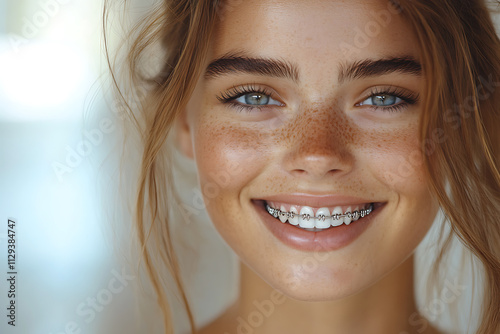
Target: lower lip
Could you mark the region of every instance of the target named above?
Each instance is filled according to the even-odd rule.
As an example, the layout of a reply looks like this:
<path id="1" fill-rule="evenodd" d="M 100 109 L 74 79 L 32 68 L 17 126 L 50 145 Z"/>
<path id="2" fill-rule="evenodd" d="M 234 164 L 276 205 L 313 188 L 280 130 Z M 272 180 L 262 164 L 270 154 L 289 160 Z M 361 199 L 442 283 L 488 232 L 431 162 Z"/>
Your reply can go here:
<path id="1" fill-rule="evenodd" d="M 308 231 L 292 225 L 288 223 L 283 223 L 269 214 L 264 208 L 265 204 L 261 201 L 254 203 L 260 216 L 261 215 L 266 226 L 274 236 L 286 245 L 292 248 L 303 251 L 322 252 L 337 250 L 347 246 L 359 237 L 368 227 L 381 210 L 383 205 L 379 203 L 375 204 L 372 212 L 368 215 L 348 225 L 343 224 L 339 226 L 333 227 L 320 231 Z"/>

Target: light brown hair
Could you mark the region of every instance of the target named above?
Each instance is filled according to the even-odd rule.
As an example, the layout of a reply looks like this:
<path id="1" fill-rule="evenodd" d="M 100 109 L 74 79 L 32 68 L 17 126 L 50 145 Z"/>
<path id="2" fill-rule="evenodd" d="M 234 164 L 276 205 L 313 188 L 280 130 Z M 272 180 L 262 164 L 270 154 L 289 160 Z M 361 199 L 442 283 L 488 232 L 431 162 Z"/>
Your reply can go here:
<path id="1" fill-rule="evenodd" d="M 425 100 L 420 125 L 420 136 L 430 186 L 449 222 L 452 231 L 480 261 L 484 270 L 484 298 L 478 334 L 500 333 L 500 69 L 500 44 L 486 4 L 480 0 L 402 0 L 392 2 L 410 22 L 418 39 L 426 82 Z M 195 324 L 185 292 L 172 242 L 169 220 L 175 197 L 172 187 L 171 163 L 169 158 L 172 148 L 165 144 L 179 113 L 185 106 L 202 71 L 215 23 L 232 10 L 231 1 L 201 0 L 164 0 L 129 35 L 133 42 L 127 46 L 126 68 L 118 70 L 107 55 L 119 97 L 127 101 L 145 91 L 145 97 L 128 109 L 130 122 L 141 139 L 140 152 L 142 156 L 136 201 L 136 229 L 144 264 L 158 297 L 158 303 L 163 313 L 166 333 L 173 333 L 172 314 L 165 289 L 173 283 L 184 303 L 193 333 Z M 145 55 L 150 47 L 158 43 L 162 45 L 162 67 L 152 76 L 144 72 Z M 126 90 L 115 74 L 120 71 L 128 73 L 129 86 Z M 435 265 L 436 270 L 447 249 L 446 243 Z M 162 276 L 160 268 L 167 268 L 172 281 Z M 104 12 L 105 29 L 109 10 L 108 0 Z"/>

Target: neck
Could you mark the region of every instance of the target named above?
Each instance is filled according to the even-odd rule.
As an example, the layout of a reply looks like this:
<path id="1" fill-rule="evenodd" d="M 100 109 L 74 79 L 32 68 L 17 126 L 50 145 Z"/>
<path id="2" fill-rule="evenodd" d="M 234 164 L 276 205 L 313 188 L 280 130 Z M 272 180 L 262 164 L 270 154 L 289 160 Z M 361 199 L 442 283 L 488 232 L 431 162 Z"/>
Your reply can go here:
<path id="1" fill-rule="evenodd" d="M 245 265 L 241 263 L 240 298 L 234 310 L 238 317 L 239 332 L 259 334 L 272 333 L 316 333 L 320 334 L 355 333 L 370 333 L 374 334 L 399 333 L 428 333 L 433 331 L 425 320 L 418 317 L 414 297 L 413 274 L 413 255 L 396 269 L 368 288 L 357 294 L 340 300 L 324 302 L 306 302 L 292 299 L 284 296 L 277 292 Z"/>

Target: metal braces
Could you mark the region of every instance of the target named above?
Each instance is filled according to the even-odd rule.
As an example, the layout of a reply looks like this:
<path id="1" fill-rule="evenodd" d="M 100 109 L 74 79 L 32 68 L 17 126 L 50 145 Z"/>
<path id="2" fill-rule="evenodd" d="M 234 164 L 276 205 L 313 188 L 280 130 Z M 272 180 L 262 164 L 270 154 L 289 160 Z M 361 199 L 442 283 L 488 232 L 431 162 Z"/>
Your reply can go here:
<path id="1" fill-rule="evenodd" d="M 293 212 L 285 212 L 278 209 L 273 208 L 266 204 L 266 209 L 273 217 L 278 218 L 278 216 L 285 216 L 288 218 L 293 218 L 297 215 L 301 216 L 304 220 L 308 221 L 312 218 L 315 218 L 324 221 L 328 218 L 326 215 L 320 215 L 317 217 L 312 217 L 308 214 L 304 214 L 300 215 Z M 355 221 L 368 215 L 373 211 L 373 204 L 370 204 L 369 209 L 357 210 L 353 212 L 346 212 L 343 214 L 336 214 L 329 216 L 333 220 L 339 220 L 345 217 L 349 218 Z"/>

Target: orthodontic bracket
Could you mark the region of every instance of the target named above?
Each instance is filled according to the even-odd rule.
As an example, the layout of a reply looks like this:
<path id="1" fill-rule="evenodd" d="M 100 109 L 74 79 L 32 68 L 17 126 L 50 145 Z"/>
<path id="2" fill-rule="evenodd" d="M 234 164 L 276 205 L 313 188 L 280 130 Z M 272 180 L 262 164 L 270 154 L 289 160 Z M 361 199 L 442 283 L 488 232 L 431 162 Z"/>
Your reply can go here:
<path id="1" fill-rule="evenodd" d="M 329 217 L 333 220 L 339 220 L 345 217 L 355 220 L 358 220 L 359 218 L 363 218 L 369 214 L 373 211 L 373 204 L 370 204 L 369 208 L 360 210 L 356 210 L 352 212 L 346 212 L 343 214 L 334 214 Z M 278 216 L 287 216 L 287 218 L 294 218 L 296 213 L 292 212 L 285 212 L 278 209 L 273 208 L 266 204 L 266 209 L 273 217 L 278 218 Z M 301 214 L 303 220 L 309 221 L 312 217 L 308 214 Z M 317 219 L 324 221 L 328 218 L 326 215 L 318 215 Z"/>

